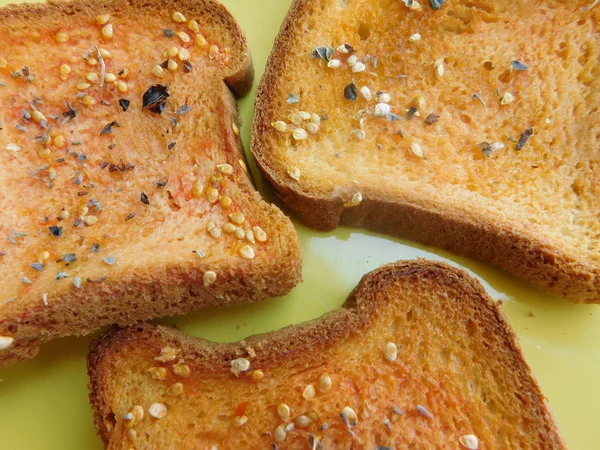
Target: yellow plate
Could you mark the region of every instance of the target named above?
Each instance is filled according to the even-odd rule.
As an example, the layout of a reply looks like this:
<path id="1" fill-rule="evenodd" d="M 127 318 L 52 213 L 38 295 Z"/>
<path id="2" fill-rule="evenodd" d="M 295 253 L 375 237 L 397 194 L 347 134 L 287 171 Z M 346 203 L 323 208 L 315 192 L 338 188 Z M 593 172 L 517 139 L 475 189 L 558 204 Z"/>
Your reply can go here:
<path id="1" fill-rule="evenodd" d="M 192 335 L 218 341 L 232 341 L 317 317 L 341 305 L 362 275 L 386 262 L 419 257 L 444 260 L 463 267 L 482 280 L 493 298 L 503 300 L 503 309 L 520 338 L 526 356 L 552 406 L 571 449 L 588 450 L 600 448 L 600 426 L 596 423 L 600 413 L 600 318 L 597 307 L 573 305 L 542 293 L 509 275 L 483 264 L 439 250 L 358 230 L 340 229 L 333 233 L 319 233 L 309 230 L 296 221 L 304 251 L 304 282 L 286 297 L 230 309 L 213 309 L 170 320 Z M 35 359 L 0 371 L 0 442 L 0 449 L 55 450 L 103 449 L 101 441 L 96 437 L 87 396 L 86 354 L 90 338 L 65 338 L 46 345 Z M 289 6 L 290 0 L 223 0 L 247 34 L 254 59 L 257 83 L 262 73 L 275 36 Z M 253 91 L 240 105 L 244 122 L 242 133 L 247 149 L 254 97 Z M 263 185 L 259 182 L 261 192 L 266 193 Z"/>

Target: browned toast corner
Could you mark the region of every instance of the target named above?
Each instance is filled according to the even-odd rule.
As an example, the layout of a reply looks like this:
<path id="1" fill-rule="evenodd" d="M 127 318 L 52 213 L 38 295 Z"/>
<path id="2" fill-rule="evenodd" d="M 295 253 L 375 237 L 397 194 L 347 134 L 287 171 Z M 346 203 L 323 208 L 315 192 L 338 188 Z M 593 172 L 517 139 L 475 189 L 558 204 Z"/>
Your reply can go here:
<path id="1" fill-rule="evenodd" d="M 567 449 L 543 395 L 523 357 L 515 335 L 503 315 L 478 282 L 462 271 L 442 263 L 418 260 L 386 265 L 365 276 L 349 297 L 343 308 L 312 321 L 231 344 L 218 344 L 191 337 L 171 328 L 149 325 L 107 332 L 93 343 L 88 360 L 91 394 L 98 432 L 109 450 L 170 448 L 174 441 L 180 449 L 213 448 L 264 448 L 291 449 L 314 448 L 422 448 Z"/>
<path id="2" fill-rule="evenodd" d="M 3 190 L 0 200 L 0 365 L 36 355 L 42 343 L 58 336 L 86 334 L 106 324 L 130 325 L 154 317 L 179 314 L 211 305 L 230 305 L 284 295 L 301 277 L 301 251 L 293 225 L 275 206 L 264 203 L 248 176 L 239 135 L 240 122 L 234 96 L 245 95 L 253 82 L 253 67 L 246 39 L 237 22 L 221 4 L 212 0 L 161 2 L 155 0 L 99 1 L 76 0 L 11 6 L 0 9 L 0 154 L 0 180 Z"/>
<path id="3" fill-rule="evenodd" d="M 597 61 L 600 50 L 597 26 L 600 10 L 583 0 L 573 2 L 489 1 L 451 0 L 435 11 L 424 2 L 364 0 L 354 2 L 295 0 L 282 26 L 258 90 L 253 128 L 252 150 L 261 171 L 279 197 L 310 227 L 327 231 L 339 226 L 361 227 L 418 241 L 489 262 L 549 292 L 579 303 L 600 303 L 599 167 L 598 163 L 600 70 Z"/>

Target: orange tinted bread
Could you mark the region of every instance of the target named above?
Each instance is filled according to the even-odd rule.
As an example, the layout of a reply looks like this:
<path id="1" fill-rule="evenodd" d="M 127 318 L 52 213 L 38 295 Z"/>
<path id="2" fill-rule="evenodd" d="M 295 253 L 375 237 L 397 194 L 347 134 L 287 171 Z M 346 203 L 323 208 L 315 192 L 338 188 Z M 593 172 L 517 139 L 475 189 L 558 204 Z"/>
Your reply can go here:
<path id="1" fill-rule="evenodd" d="M 590 1 L 451 0 L 435 11 L 424 1 L 422 9 L 407 7 L 401 0 L 366 0 L 347 2 L 332 0 L 296 0 L 292 6 L 277 39 L 258 93 L 253 128 L 252 149 L 260 168 L 278 195 L 311 227 L 327 231 L 341 225 L 366 228 L 411 239 L 490 262 L 550 292 L 576 302 L 600 303 L 600 221 L 598 145 L 600 140 L 600 79 L 598 26 L 600 7 L 589 8 Z M 302 121 L 301 112 L 316 115 Z"/>
<path id="2" fill-rule="evenodd" d="M 387 265 L 365 276 L 342 308 L 316 320 L 231 344 L 218 344 L 188 336 L 172 328 L 150 325 L 110 331 L 93 342 L 88 364 L 96 426 L 108 449 L 229 449 L 252 448 L 295 449 L 470 448 L 493 449 L 566 449 L 545 399 L 524 360 L 515 335 L 503 315 L 478 282 L 464 272 L 439 262 L 411 261 Z"/>
<path id="3" fill-rule="evenodd" d="M 210 305 L 229 305 L 283 295 L 300 280 L 301 253 L 293 225 L 277 208 L 262 201 L 249 179 L 238 134 L 240 123 L 233 94 L 243 96 L 252 85 L 253 69 L 246 40 L 237 23 L 223 6 L 211 0 L 171 2 L 147 1 L 77 1 L 0 8 L 0 124 L 0 181 L 3 190 L 0 203 L 0 364 L 36 355 L 41 343 L 58 336 L 86 334 L 108 323 L 131 324 L 158 316 L 179 314 Z M 169 58 L 173 70 L 159 66 Z M 171 59 L 164 54 L 174 47 Z"/>

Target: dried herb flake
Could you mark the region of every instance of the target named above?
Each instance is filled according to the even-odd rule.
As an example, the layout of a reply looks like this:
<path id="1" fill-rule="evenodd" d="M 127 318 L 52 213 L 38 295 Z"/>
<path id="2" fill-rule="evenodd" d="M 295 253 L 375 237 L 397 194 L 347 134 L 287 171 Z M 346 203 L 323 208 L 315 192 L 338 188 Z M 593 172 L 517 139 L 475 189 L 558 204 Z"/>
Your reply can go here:
<path id="1" fill-rule="evenodd" d="M 329 62 L 331 57 L 334 53 L 334 49 L 330 46 L 319 46 L 314 49 L 311 54 L 312 58 L 319 59 L 319 58 L 326 62 Z"/>
<path id="2" fill-rule="evenodd" d="M 62 236 L 63 228 L 64 227 L 54 226 L 50 226 L 49 229 L 50 233 L 55 237 L 59 238 Z"/>
<path id="3" fill-rule="evenodd" d="M 163 36 L 168 38 L 172 38 L 175 36 L 175 32 L 171 29 L 163 29 Z"/>
<path id="4" fill-rule="evenodd" d="M 122 108 L 124 112 L 127 111 L 130 105 L 130 101 L 127 99 L 124 98 L 119 100 L 119 104 Z"/>
<path id="5" fill-rule="evenodd" d="M 439 116 L 434 113 L 430 113 L 424 121 L 426 124 L 430 125 L 434 124 L 439 121 L 440 116 Z"/>
<path id="6" fill-rule="evenodd" d="M 101 130 L 100 135 L 101 136 L 106 134 L 110 134 L 112 131 L 112 127 L 115 126 L 120 127 L 119 123 L 117 121 L 113 121 L 109 123 Z"/>
<path id="7" fill-rule="evenodd" d="M 439 10 L 441 7 L 446 1 L 447 0 L 429 0 L 429 4 L 432 9 L 435 10 Z"/>
<path id="8" fill-rule="evenodd" d="M 533 135 L 533 128 L 528 128 L 528 129 L 524 131 L 521 135 L 519 140 L 516 146 L 516 150 L 522 150 L 528 141 Z"/>
<path id="9" fill-rule="evenodd" d="M 147 195 L 143 192 L 142 192 L 140 197 L 143 204 L 149 205 L 150 203 L 150 202 Z"/>
<path id="10" fill-rule="evenodd" d="M 148 109 L 153 112 L 160 114 L 164 111 L 166 104 L 167 98 L 171 96 L 168 92 L 168 86 L 165 86 L 157 84 L 149 88 L 143 95 L 143 109 Z"/>
<path id="11" fill-rule="evenodd" d="M 356 101 L 358 97 L 358 91 L 356 86 L 354 82 L 351 82 L 351 83 L 344 87 L 344 96 L 347 100 Z"/>

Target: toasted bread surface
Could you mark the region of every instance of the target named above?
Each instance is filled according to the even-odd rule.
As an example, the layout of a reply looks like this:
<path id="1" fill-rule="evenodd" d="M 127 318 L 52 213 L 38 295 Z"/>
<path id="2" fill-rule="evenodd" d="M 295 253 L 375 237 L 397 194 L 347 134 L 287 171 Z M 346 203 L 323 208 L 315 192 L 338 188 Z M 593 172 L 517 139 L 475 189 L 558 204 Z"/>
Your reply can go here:
<path id="1" fill-rule="evenodd" d="M 515 335 L 502 314 L 478 282 L 464 272 L 443 263 L 421 261 L 391 263 L 365 276 L 349 297 L 343 308 L 314 321 L 229 344 L 218 344 L 190 337 L 172 328 L 150 325 L 107 332 L 94 342 L 87 361 L 97 430 L 109 449 L 236 448 L 431 448 L 558 449 L 566 448 L 544 398 L 518 346 Z M 466 446 L 475 435 L 479 447 Z M 250 366 L 236 366 L 243 358 Z M 246 369 L 232 374 L 235 367 Z"/>
<path id="2" fill-rule="evenodd" d="M 0 364 L 34 356 L 42 342 L 58 336 L 88 333 L 108 323 L 131 324 L 154 317 L 178 314 L 210 305 L 228 305 L 282 295 L 300 280 L 301 253 L 293 225 L 277 208 L 262 201 L 247 173 L 239 135 L 240 122 L 233 94 L 243 96 L 252 84 L 253 68 L 246 40 L 237 23 L 223 6 L 211 0 L 166 3 L 157 1 L 80 1 L 12 6 L 0 9 L 0 129 L 0 182 L 3 188 L 0 206 Z"/>
<path id="3" fill-rule="evenodd" d="M 600 11 L 585 1 L 447 1 L 439 10 L 410 8 L 398 0 L 344 2 L 333 0 L 296 0 L 292 6 L 278 36 L 258 92 L 253 129 L 252 150 L 260 168 L 277 193 L 310 227 L 330 230 L 339 225 L 363 227 L 420 241 L 493 263 L 546 290 L 575 302 L 600 302 L 598 195 L 599 166 L 598 162 L 600 83 L 597 61 L 600 50 L 597 28 Z M 302 112 L 317 115 L 304 121 Z"/>

